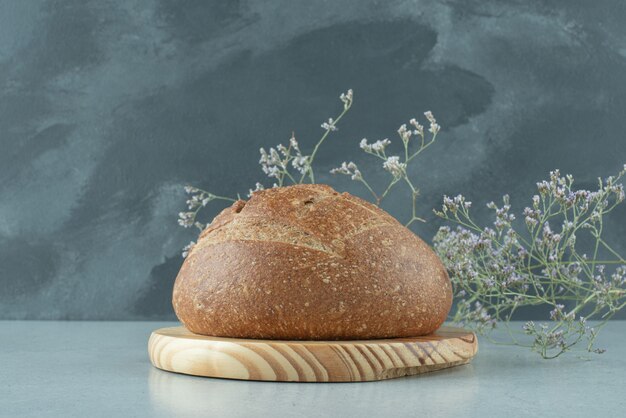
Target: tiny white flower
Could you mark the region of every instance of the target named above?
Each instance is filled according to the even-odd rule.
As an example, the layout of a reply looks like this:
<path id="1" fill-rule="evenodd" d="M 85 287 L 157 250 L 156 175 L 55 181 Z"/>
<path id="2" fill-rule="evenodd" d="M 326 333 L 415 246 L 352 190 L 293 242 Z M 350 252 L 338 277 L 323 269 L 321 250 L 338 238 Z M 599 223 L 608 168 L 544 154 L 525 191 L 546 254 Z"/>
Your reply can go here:
<path id="1" fill-rule="evenodd" d="M 190 252 L 196 244 L 194 241 L 191 241 L 191 242 L 184 247 L 183 246 L 182 257 L 185 258 L 186 258 Z"/>
<path id="2" fill-rule="evenodd" d="M 274 177 L 275 178 L 279 178 L 281 173 L 279 168 L 275 166 L 268 167 L 266 173 L 270 178 Z"/>
<path id="3" fill-rule="evenodd" d="M 391 142 L 387 139 L 382 139 L 384 140 L 377 140 L 375 143 L 371 144 L 371 149 L 377 153 L 382 153 L 389 144 L 390 146 Z"/>
<path id="4" fill-rule="evenodd" d="M 430 126 L 429 131 L 434 135 L 435 135 L 439 132 L 440 128 L 441 127 L 437 124 L 436 120 L 431 111 L 426 111 L 428 112 L 423 113 L 430 123 Z"/>
<path id="5" fill-rule="evenodd" d="M 335 125 L 335 121 L 331 118 L 329 118 L 327 122 L 322 123 L 321 126 L 322 128 L 328 131 L 337 131 L 338 129 Z"/>
<path id="6" fill-rule="evenodd" d="M 306 173 L 309 170 L 310 166 L 309 161 L 309 157 L 307 156 L 299 155 L 295 157 L 294 157 L 292 161 L 292 166 L 298 171 L 302 174 Z"/>
<path id="7" fill-rule="evenodd" d="M 253 189 L 249 189 L 248 198 L 252 197 L 253 193 L 262 190 L 264 190 L 264 186 L 261 183 L 257 182 L 256 181 L 255 188 Z"/>
<path id="8" fill-rule="evenodd" d="M 281 159 L 279 154 L 277 150 L 273 148 L 270 148 L 269 152 L 270 156 L 270 162 L 273 164 L 279 164 L 281 163 Z"/>
<path id="9" fill-rule="evenodd" d="M 358 181 L 362 180 L 362 174 L 354 162 L 342 162 L 341 166 L 337 168 L 330 170 L 330 173 L 335 174 L 342 174 L 350 176 L 352 180 Z"/>
<path id="10" fill-rule="evenodd" d="M 281 144 L 280 143 L 277 147 L 278 151 L 285 157 L 287 157 L 289 153 L 287 147 Z"/>
<path id="11" fill-rule="evenodd" d="M 372 152 L 372 148 L 370 144 L 369 145 L 366 138 L 363 138 L 360 142 L 359 144 L 360 148 L 367 152 Z"/>
<path id="12" fill-rule="evenodd" d="M 399 178 L 405 176 L 406 165 L 405 163 L 401 163 L 398 156 L 389 156 L 383 164 L 383 168 L 392 174 L 394 177 Z"/>
<path id="13" fill-rule="evenodd" d="M 359 181 L 363 179 L 362 174 L 358 168 L 354 168 L 353 174 L 351 175 L 351 179 L 355 181 Z"/>
<path id="14" fill-rule="evenodd" d="M 353 90 L 349 89 L 346 93 L 342 93 L 340 96 L 340 100 L 342 101 L 344 105 L 344 109 L 346 109 L 351 106 L 353 99 Z"/>
<path id="15" fill-rule="evenodd" d="M 399 127 L 398 131 L 397 131 L 403 142 L 406 145 L 409 141 L 411 137 L 412 133 L 412 131 L 408 129 L 407 128 L 406 124 L 404 124 Z"/>
<path id="16" fill-rule="evenodd" d="M 370 145 L 365 137 L 360 142 L 359 147 L 366 152 L 381 155 L 384 153 L 386 147 L 392 143 L 386 138 L 382 140 L 378 140 Z"/>
<path id="17" fill-rule="evenodd" d="M 412 132 L 416 135 L 424 136 L 424 127 L 414 118 L 409 121 L 409 123 L 416 129 Z"/>
<path id="18" fill-rule="evenodd" d="M 341 166 L 330 170 L 330 173 L 335 174 L 343 174 L 347 175 L 351 173 L 350 172 L 349 170 L 346 162 L 342 162 Z"/>
<path id="19" fill-rule="evenodd" d="M 193 224 L 195 217 L 195 212 L 179 212 L 178 217 L 179 215 L 178 224 L 186 228 L 191 227 Z"/>
<path id="20" fill-rule="evenodd" d="M 294 135 L 292 133 L 292 137 L 290 139 L 290 144 L 291 148 L 293 148 L 296 152 L 300 152 L 299 145 Z"/>
<path id="21" fill-rule="evenodd" d="M 262 146 L 259 150 L 259 151 L 261 155 L 259 162 L 261 164 L 268 164 L 269 162 L 269 157 L 266 151 Z"/>

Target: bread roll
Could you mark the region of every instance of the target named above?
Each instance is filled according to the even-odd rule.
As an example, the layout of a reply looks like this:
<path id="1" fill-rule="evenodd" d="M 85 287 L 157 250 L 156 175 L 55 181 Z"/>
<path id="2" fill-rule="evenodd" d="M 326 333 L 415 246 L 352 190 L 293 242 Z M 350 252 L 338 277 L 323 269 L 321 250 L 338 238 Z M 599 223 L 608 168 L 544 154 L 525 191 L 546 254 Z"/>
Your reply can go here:
<path id="1" fill-rule="evenodd" d="M 296 340 L 340 340 L 409 337 L 432 333 L 444 322 L 452 303 L 451 284 L 444 267 L 430 247 L 382 209 L 347 193 L 339 194 L 327 185 L 297 185 L 255 192 L 248 202 L 240 200 L 220 213 L 201 234 L 198 241 L 185 260 L 176 280 L 173 295 L 173 306 L 180 321 L 192 332 L 205 335 L 242 338 Z"/>

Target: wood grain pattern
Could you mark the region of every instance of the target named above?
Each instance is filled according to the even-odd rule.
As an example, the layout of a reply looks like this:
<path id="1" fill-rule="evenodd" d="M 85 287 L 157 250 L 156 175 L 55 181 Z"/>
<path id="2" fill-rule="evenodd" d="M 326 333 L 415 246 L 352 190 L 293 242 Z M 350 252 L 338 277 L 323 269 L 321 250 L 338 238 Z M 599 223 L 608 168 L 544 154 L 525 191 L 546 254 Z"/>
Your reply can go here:
<path id="1" fill-rule="evenodd" d="M 148 349 L 151 362 L 156 367 L 164 370 L 191 375 L 248 380 L 308 382 L 349 382 L 381 380 L 423 373 L 468 363 L 478 350 L 477 337 L 471 332 L 459 328 L 443 327 L 433 334 L 423 337 L 375 340 L 339 341 L 288 341 L 239 339 L 212 337 L 193 334 L 182 326 L 155 330 L 149 340 Z"/>

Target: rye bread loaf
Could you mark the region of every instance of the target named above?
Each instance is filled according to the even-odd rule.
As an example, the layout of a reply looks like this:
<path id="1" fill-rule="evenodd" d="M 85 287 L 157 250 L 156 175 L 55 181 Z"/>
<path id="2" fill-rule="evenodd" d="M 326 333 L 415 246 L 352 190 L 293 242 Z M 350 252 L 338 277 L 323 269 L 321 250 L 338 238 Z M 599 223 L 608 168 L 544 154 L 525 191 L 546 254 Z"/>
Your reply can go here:
<path id="1" fill-rule="evenodd" d="M 452 303 L 451 284 L 444 267 L 430 247 L 386 212 L 363 200 L 346 193 L 340 194 L 326 185 L 297 185 L 255 192 L 247 202 L 240 200 L 220 213 L 201 234 L 198 241 L 185 260 L 176 280 L 173 295 L 173 306 L 180 321 L 191 331 L 198 334 L 226 337 L 268 339 L 320 340 L 370 339 L 417 336 L 432 333 L 444 322 Z"/>

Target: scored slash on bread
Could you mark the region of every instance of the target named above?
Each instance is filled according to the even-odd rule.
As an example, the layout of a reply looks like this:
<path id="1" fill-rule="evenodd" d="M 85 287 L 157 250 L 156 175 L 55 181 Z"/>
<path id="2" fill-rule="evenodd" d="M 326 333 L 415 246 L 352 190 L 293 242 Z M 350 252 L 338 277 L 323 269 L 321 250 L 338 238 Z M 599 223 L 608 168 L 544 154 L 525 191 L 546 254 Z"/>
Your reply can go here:
<path id="1" fill-rule="evenodd" d="M 408 337 L 430 334 L 442 325 L 452 304 L 451 284 L 444 267 L 430 247 L 391 216 L 376 206 L 347 193 L 339 194 L 327 185 L 296 185 L 255 192 L 248 202 L 238 201 L 220 213 L 204 231 L 184 262 L 174 285 L 173 304 L 178 318 L 192 332 L 205 335 L 240 338 L 309 340 L 336 340 Z"/>

